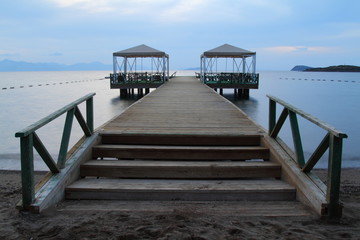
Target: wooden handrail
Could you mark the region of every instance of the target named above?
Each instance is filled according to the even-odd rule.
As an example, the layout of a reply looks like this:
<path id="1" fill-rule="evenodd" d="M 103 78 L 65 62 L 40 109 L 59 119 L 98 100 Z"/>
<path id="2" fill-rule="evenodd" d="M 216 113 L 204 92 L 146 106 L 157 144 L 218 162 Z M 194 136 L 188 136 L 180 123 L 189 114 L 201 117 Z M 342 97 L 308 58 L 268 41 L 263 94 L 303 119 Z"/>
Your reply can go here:
<path id="1" fill-rule="evenodd" d="M 346 138 L 348 137 L 346 133 L 340 131 L 331 126 L 315 117 L 297 108 L 290 104 L 289 104 L 282 100 L 278 98 L 271 95 L 267 95 L 267 97 L 277 103 L 296 113 L 306 119 L 322 128 L 327 131 L 330 132 L 336 136 L 342 138 Z"/>
<path id="2" fill-rule="evenodd" d="M 52 121 L 66 112 L 83 102 L 91 98 L 95 95 L 97 95 L 94 93 L 90 93 L 69 104 L 56 111 L 55 112 L 27 127 L 20 131 L 15 134 L 15 137 L 23 137 L 28 135 L 45 125 Z"/>
<path id="3" fill-rule="evenodd" d="M 78 121 L 86 137 L 91 136 L 94 130 L 93 103 L 93 97 L 96 93 L 90 93 L 58 110 L 46 117 L 20 131 L 15 133 L 15 137 L 20 137 L 21 177 L 22 175 L 22 204 L 24 209 L 28 210 L 35 199 L 34 180 L 34 163 L 33 148 L 35 148 L 52 173 L 59 173 L 65 165 L 68 148 L 74 115 Z M 59 155 L 56 163 L 36 133 L 37 130 L 60 116 L 66 112 L 65 126 L 64 126 L 62 138 L 59 151 Z M 84 119 L 78 107 L 78 105 L 86 101 L 86 122 Z"/>
<path id="4" fill-rule="evenodd" d="M 326 151 L 328 148 L 329 150 L 326 199 L 328 204 L 327 209 L 327 215 L 331 218 L 336 218 L 340 217 L 341 211 L 341 205 L 339 201 L 340 189 L 341 164 L 342 158 L 342 143 L 343 139 L 348 137 L 346 133 L 342 132 L 313 116 L 285 102 L 280 99 L 270 95 L 266 95 L 269 99 L 269 136 L 276 139 L 287 117 L 289 116 L 291 129 L 292 133 L 296 160 L 302 171 L 306 174 L 310 172 Z M 314 152 L 307 161 L 305 161 L 299 127 L 297 120 L 297 114 L 327 131 L 327 133 Z M 276 103 L 281 104 L 284 108 L 277 121 L 276 119 Z"/>

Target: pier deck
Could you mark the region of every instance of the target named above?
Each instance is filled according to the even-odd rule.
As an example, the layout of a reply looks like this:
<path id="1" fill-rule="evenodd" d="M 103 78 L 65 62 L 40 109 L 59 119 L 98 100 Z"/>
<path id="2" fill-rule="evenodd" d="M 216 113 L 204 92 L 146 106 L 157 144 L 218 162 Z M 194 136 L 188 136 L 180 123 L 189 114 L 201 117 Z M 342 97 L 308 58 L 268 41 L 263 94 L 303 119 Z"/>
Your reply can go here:
<path id="1" fill-rule="evenodd" d="M 241 111 L 222 97 L 215 93 L 212 89 L 205 86 L 193 77 L 176 77 L 149 95 L 142 99 L 122 114 L 108 123 L 100 130 L 108 132 L 135 133 L 191 134 L 220 135 L 257 135 L 263 131 L 256 125 Z"/>
<path id="2" fill-rule="evenodd" d="M 169 201 L 173 200 L 184 201 L 250 201 L 254 202 L 264 201 L 285 203 L 292 215 L 310 214 L 303 208 L 293 207 L 299 204 L 296 200 L 296 189 L 290 184 L 281 180 L 281 164 L 269 160 L 270 156 L 269 149 L 261 144 L 261 139 L 266 133 L 237 107 L 197 80 L 193 77 L 177 77 L 162 86 L 98 129 L 102 141 L 92 148 L 92 160 L 88 161 L 80 166 L 81 179 L 68 186 L 65 191 L 66 199 L 107 200 L 138 201 Z M 273 215 L 283 215 L 283 212 L 278 212 Z"/>

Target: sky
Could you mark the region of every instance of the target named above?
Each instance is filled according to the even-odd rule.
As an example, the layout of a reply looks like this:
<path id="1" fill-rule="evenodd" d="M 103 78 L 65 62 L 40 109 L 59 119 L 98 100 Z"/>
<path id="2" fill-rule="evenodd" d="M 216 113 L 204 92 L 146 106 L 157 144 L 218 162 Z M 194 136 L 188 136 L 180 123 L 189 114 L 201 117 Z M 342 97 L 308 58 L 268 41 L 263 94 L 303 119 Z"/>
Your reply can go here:
<path id="1" fill-rule="evenodd" d="M 142 44 L 164 51 L 170 55 L 170 69 L 182 69 L 199 67 L 201 53 L 226 43 L 257 53 L 257 70 L 289 70 L 296 65 L 305 65 L 315 67 L 346 64 L 360 66 L 360 1 L 356 0 L 184 0 L 12 0 L 1 2 L 0 13 L 0 61 L 5 59 L 30 62 L 52 62 L 64 64 L 73 64 L 81 62 L 101 62 L 107 64 L 112 64 L 112 53 Z"/>

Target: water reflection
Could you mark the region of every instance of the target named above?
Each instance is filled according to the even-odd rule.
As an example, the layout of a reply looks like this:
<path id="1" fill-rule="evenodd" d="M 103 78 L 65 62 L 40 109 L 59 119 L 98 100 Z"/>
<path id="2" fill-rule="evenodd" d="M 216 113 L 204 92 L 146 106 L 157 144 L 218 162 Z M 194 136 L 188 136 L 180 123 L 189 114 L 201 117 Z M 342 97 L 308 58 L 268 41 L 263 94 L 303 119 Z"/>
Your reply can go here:
<path id="1" fill-rule="evenodd" d="M 258 99 L 251 97 L 251 95 L 249 99 L 245 99 L 237 97 L 233 94 L 229 93 L 224 93 L 223 96 L 234 104 L 239 108 L 245 112 L 250 118 L 255 119 L 257 118 L 259 113 L 257 109 L 258 109 L 259 104 Z"/>

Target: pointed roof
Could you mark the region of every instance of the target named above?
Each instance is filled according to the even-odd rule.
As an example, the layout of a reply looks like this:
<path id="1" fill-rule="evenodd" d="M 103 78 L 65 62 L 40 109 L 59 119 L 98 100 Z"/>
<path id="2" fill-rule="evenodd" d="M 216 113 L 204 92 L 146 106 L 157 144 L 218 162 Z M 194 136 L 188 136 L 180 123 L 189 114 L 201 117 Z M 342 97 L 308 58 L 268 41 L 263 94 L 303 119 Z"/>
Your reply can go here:
<path id="1" fill-rule="evenodd" d="M 142 44 L 143 45 L 136 46 L 131 48 L 116 52 L 113 53 L 113 56 L 128 57 L 164 57 L 162 56 L 168 57 L 168 55 L 164 52 L 150 47 L 146 45 Z"/>
<path id="2" fill-rule="evenodd" d="M 256 52 L 253 52 L 240 48 L 227 44 L 224 44 L 220 46 L 210 50 L 204 52 L 202 56 L 209 57 L 231 57 L 235 58 L 240 57 L 247 57 L 251 56 L 256 55 Z"/>

